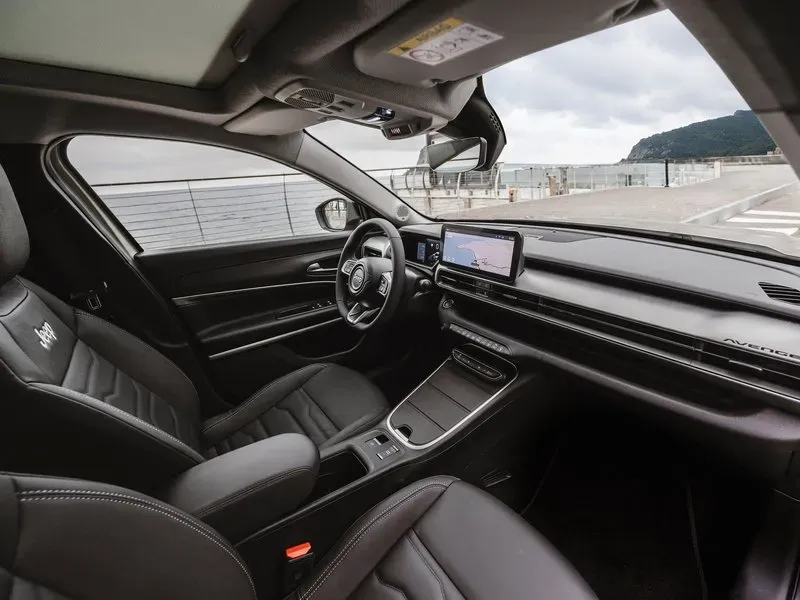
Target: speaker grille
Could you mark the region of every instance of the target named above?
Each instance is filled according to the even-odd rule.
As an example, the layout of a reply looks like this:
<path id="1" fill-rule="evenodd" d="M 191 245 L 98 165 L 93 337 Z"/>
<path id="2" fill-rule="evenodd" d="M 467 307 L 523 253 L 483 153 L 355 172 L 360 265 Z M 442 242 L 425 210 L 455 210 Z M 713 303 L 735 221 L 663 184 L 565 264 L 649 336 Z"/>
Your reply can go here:
<path id="1" fill-rule="evenodd" d="M 316 109 L 326 107 L 333 103 L 335 99 L 334 94 L 329 92 L 312 88 L 303 88 L 287 97 L 284 102 L 297 108 L 308 109 Z"/>

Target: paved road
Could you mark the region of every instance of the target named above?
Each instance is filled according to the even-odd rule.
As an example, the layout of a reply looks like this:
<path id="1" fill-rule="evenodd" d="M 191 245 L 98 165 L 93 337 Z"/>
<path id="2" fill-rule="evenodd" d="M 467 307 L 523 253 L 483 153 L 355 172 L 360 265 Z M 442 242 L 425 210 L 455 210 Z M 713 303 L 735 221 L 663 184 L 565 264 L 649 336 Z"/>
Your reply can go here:
<path id="1" fill-rule="evenodd" d="M 694 216 L 796 180 L 793 170 L 787 165 L 755 165 L 727 168 L 719 179 L 693 185 L 675 188 L 659 188 L 631 187 L 507 204 L 491 207 L 462 210 L 440 216 L 444 218 L 491 219 L 526 219 L 580 221 L 596 221 L 608 219 L 664 222 L 682 222 Z M 788 204 L 800 211 L 800 202 L 789 200 Z"/>
<path id="2" fill-rule="evenodd" d="M 795 189 L 776 198 L 737 215 L 719 225 L 730 228 L 744 229 L 783 234 L 795 237 L 800 237 L 800 194 Z"/>

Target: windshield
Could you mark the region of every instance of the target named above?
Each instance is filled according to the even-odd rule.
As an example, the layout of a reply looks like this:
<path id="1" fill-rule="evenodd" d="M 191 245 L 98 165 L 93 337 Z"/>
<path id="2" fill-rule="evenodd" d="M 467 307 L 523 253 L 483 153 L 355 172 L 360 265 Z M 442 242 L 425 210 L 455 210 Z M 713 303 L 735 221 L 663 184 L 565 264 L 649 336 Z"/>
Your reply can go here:
<path id="1" fill-rule="evenodd" d="M 417 164 L 420 149 L 428 142 L 424 136 L 391 142 L 369 129 L 340 122 L 325 123 L 311 128 L 309 132 L 381 182 L 417 211 L 440 220 L 535 221 L 608 225 L 643 230 L 680 233 L 755 245 L 800 257 L 800 185 L 767 131 L 707 52 L 672 14 L 666 11 L 510 62 L 484 76 L 485 91 L 504 125 L 508 142 L 497 164 L 488 172 L 435 173 Z"/>

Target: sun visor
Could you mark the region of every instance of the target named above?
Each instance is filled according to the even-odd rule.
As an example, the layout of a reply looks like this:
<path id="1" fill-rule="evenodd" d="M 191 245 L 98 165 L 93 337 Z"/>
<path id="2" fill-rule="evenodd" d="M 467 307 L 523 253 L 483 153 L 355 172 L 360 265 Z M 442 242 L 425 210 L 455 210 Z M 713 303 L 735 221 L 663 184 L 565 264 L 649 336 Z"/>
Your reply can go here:
<path id="1" fill-rule="evenodd" d="M 562 0 L 558 2 L 521 2 L 517 0 L 474 0 L 470 2 L 456 2 L 444 0 L 426 0 L 404 10 L 363 38 L 354 49 L 354 61 L 358 69 L 370 76 L 420 87 L 429 87 L 443 81 L 455 81 L 480 74 L 514 59 L 605 28 L 638 14 L 637 5 L 647 4 L 648 8 L 654 8 L 650 2 L 601 0 Z"/>

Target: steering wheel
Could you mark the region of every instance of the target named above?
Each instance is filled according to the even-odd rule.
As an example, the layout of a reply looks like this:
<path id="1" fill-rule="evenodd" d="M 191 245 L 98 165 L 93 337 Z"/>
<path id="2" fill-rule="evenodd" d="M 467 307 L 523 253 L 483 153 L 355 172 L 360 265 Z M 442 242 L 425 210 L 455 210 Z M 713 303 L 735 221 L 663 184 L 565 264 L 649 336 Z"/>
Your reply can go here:
<path id="1" fill-rule="evenodd" d="M 393 224 L 384 219 L 376 218 L 364 221 L 352 232 L 343 249 L 336 274 L 336 302 L 340 313 L 348 325 L 360 331 L 377 328 L 387 323 L 394 315 L 403 297 L 405 285 L 405 256 L 403 244 L 399 233 Z M 392 255 L 391 259 L 382 257 L 358 257 L 357 254 L 365 235 L 377 229 L 382 230 L 390 242 Z"/>

